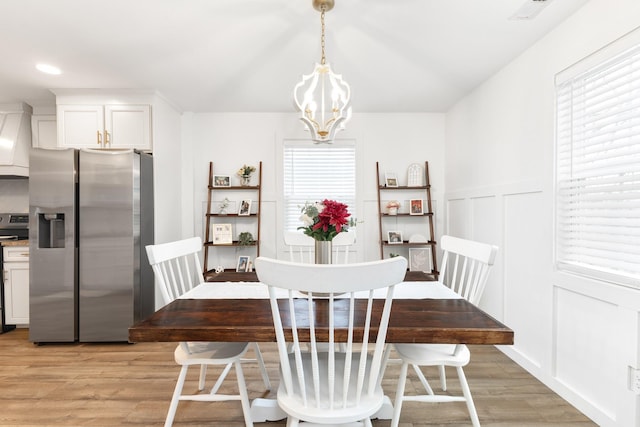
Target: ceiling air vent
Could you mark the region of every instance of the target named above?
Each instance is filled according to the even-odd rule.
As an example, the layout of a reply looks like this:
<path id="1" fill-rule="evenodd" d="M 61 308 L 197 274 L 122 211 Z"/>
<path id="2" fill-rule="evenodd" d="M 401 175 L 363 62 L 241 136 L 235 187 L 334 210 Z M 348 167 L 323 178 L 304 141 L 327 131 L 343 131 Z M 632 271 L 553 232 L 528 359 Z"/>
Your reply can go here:
<path id="1" fill-rule="evenodd" d="M 524 4 L 508 19 L 513 20 L 530 20 L 535 18 L 546 6 L 550 4 L 554 0 L 526 0 Z"/>

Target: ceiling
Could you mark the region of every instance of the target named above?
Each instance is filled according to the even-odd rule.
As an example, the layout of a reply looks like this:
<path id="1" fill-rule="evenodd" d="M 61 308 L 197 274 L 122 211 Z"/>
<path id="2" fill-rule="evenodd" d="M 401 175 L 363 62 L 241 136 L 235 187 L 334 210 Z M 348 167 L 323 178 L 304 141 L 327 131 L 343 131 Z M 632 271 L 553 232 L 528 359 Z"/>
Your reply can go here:
<path id="1" fill-rule="evenodd" d="M 0 103 L 26 102 L 34 106 L 56 104 L 50 89 L 71 88 L 152 89 L 158 91 L 181 111 L 202 112 L 293 112 L 292 89 L 302 74 L 310 73 L 320 57 L 320 15 L 307 0 L 1 0 L 0 8 Z M 336 5 L 326 16 L 326 59 L 351 84 L 353 112 L 443 112 L 586 3 L 588 0 L 549 0 L 545 9 L 533 20 L 512 20 L 508 19 L 528 0 L 336 0 Z M 57 76 L 45 75 L 34 69 L 37 62 L 53 63 L 64 72 Z"/>

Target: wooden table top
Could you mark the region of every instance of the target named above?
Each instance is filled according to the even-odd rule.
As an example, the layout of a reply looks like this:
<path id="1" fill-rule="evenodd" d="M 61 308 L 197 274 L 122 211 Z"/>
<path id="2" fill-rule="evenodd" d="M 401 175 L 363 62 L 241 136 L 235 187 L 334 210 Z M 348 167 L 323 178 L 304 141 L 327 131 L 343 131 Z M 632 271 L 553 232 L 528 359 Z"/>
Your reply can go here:
<path id="1" fill-rule="evenodd" d="M 276 340 L 269 299 L 178 299 L 159 310 L 151 316 L 129 328 L 129 342 L 225 341 L 272 342 Z M 513 344 L 514 334 L 512 330 L 477 307 L 463 299 L 394 299 L 386 341 L 393 343 L 455 343 L 478 344 Z M 384 300 L 375 300 L 374 311 L 380 314 Z M 360 300 L 355 302 L 362 311 L 367 301 Z M 317 310 L 323 310 L 323 301 L 317 301 Z"/>

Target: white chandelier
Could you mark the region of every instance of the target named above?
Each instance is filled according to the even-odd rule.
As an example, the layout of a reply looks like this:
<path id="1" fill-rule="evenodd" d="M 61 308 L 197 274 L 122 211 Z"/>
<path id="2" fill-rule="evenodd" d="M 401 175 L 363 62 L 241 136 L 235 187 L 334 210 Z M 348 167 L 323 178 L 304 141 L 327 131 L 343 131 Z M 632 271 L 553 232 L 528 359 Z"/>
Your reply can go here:
<path id="1" fill-rule="evenodd" d="M 335 0 L 312 0 L 314 8 L 321 12 L 321 62 L 316 64 L 311 74 L 303 75 L 301 81 L 294 87 L 294 101 L 300 113 L 300 118 L 312 135 L 312 140 L 318 143 L 322 142 L 331 143 L 335 137 L 336 131 L 344 129 L 346 122 L 351 118 L 351 108 L 350 103 L 351 93 L 349 85 L 343 80 L 342 76 L 334 73 L 325 58 L 325 28 L 324 19 L 325 13 L 333 8 Z"/>

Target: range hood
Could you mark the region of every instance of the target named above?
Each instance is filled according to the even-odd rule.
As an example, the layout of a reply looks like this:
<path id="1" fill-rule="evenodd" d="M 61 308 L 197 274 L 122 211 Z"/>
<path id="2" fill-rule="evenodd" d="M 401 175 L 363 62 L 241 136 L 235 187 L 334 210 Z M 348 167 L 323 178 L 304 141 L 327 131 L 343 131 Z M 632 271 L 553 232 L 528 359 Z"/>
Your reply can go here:
<path id="1" fill-rule="evenodd" d="M 31 122 L 32 108 L 23 102 L 18 104 L 0 104 L 0 178 L 26 178 L 29 174 L 29 153 L 31 145 Z"/>

